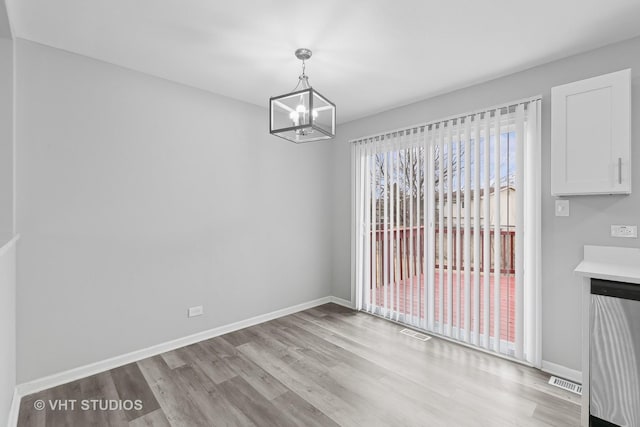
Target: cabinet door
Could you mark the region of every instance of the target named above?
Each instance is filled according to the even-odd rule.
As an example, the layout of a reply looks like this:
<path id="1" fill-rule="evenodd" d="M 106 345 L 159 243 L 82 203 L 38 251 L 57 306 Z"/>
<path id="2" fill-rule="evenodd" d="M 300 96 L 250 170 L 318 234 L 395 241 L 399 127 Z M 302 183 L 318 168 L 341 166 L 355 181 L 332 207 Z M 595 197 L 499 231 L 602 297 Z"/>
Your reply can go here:
<path id="1" fill-rule="evenodd" d="M 600 194 L 627 194 L 631 192 L 630 120 L 631 98 L 631 69 L 616 72 L 552 88 L 552 109 L 551 190 L 554 195 Z"/>

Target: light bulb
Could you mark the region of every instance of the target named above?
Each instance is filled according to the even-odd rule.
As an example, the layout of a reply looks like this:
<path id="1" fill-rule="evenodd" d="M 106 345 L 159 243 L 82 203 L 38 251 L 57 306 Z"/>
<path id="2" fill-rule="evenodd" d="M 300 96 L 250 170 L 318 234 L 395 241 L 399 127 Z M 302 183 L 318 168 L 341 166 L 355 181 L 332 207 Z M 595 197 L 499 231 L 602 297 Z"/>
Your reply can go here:
<path id="1" fill-rule="evenodd" d="M 300 104 L 300 105 L 297 106 L 296 111 L 299 113 L 305 113 L 306 111 L 306 110 L 305 106 Z"/>
<path id="2" fill-rule="evenodd" d="M 298 126 L 299 122 L 299 115 L 297 112 L 293 111 L 291 111 L 289 115 L 290 119 L 292 122 L 294 126 Z"/>
<path id="3" fill-rule="evenodd" d="M 318 113 L 316 109 L 313 109 L 312 112 L 313 119 L 317 119 L 318 115 Z"/>

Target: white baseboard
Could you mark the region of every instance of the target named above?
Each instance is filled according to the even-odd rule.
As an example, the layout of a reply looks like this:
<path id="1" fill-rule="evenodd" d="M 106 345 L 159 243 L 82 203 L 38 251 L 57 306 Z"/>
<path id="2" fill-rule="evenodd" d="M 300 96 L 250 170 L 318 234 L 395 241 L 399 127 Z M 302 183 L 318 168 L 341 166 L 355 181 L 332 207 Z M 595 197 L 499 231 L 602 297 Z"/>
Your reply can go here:
<path id="1" fill-rule="evenodd" d="M 352 302 L 348 300 L 333 296 L 331 296 L 330 299 L 331 302 L 348 308 L 354 309 L 354 306 Z"/>
<path id="2" fill-rule="evenodd" d="M 18 392 L 17 387 L 14 390 L 12 401 L 8 418 L 8 422 L 7 427 L 13 427 L 17 426 L 20 404 L 21 397 Z"/>
<path id="3" fill-rule="evenodd" d="M 16 392 L 20 397 L 99 373 L 182 347 L 238 330 L 321 305 L 332 302 L 340 303 L 333 300 L 334 297 L 325 297 L 285 308 L 237 322 L 222 326 L 170 341 L 90 364 L 17 385 Z"/>
<path id="4" fill-rule="evenodd" d="M 564 366 L 543 360 L 541 370 L 559 377 L 573 381 L 582 384 L 582 372 L 577 370 L 572 369 Z"/>

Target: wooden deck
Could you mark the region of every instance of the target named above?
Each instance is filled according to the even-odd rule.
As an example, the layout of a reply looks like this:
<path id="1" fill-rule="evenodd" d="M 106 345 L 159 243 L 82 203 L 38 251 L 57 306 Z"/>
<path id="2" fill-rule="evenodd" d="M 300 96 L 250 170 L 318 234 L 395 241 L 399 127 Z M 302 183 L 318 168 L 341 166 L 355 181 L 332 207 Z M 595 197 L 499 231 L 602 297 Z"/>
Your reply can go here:
<path id="1" fill-rule="evenodd" d="M 370 296 L 370 302 L 374 303 L 374 296 L 377 305 L 384 306 L 385 293 L 387 297 L 387 307 L 398 311 L 402 314 L 411 314 L 424 320 L 425 306 L 424 276 L 415 276 L 388 286 L 380 286 Z M 511 343 L 515 342 L 515 275 L 506 273 L 500 275 L 500 339 Z M 457 287 L 458 274 L 457 270 L 452 270 L 452 306 L 453 327 L 464 327 L 465 323 L 465 290 L 464 271 L 460 276 L 460 291 Z M 490 335 L 494 338 L 494 311 L 495 275 L 490 273 L 489 299 Z M 484 284 L 484 273 L 480 273 L 480 316 L 479 320 L 480 334 L 484 334 L 484 324 L 485 310 L 484 297 L 485 293 Z M 471 272 L 469 285 L 471 300 L 471 330 L 475 332 L 476 320 L 473 316 L 475 272 Z M 440 272 L 438 268 L 435 273 L 435 320 L 440 321 L 438 301 L 440 294 L 439 288 Z M 445 269 L 443 278 L 444 308 L 444 315 L 445 325 L 448 318 L 449 309 L 446 304 L 448 296 L 447 291 L 448 270 Z M 458 295 L 460 303 L 458 310 Z"/>

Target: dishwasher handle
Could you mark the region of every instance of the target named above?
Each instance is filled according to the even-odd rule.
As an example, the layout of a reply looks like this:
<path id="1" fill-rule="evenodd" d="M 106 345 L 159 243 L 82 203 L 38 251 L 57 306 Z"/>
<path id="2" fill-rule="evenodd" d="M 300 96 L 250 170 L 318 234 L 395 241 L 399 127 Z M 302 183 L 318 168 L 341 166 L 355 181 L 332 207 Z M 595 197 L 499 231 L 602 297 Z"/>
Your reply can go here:
<path id="1" fill-rule="evenodd" d="M 624 299 L 640 301 L 640 284 L 632 284 L 628 283 L 596 279 L 591 279 L 591 294 L 613 297 Z"/>

